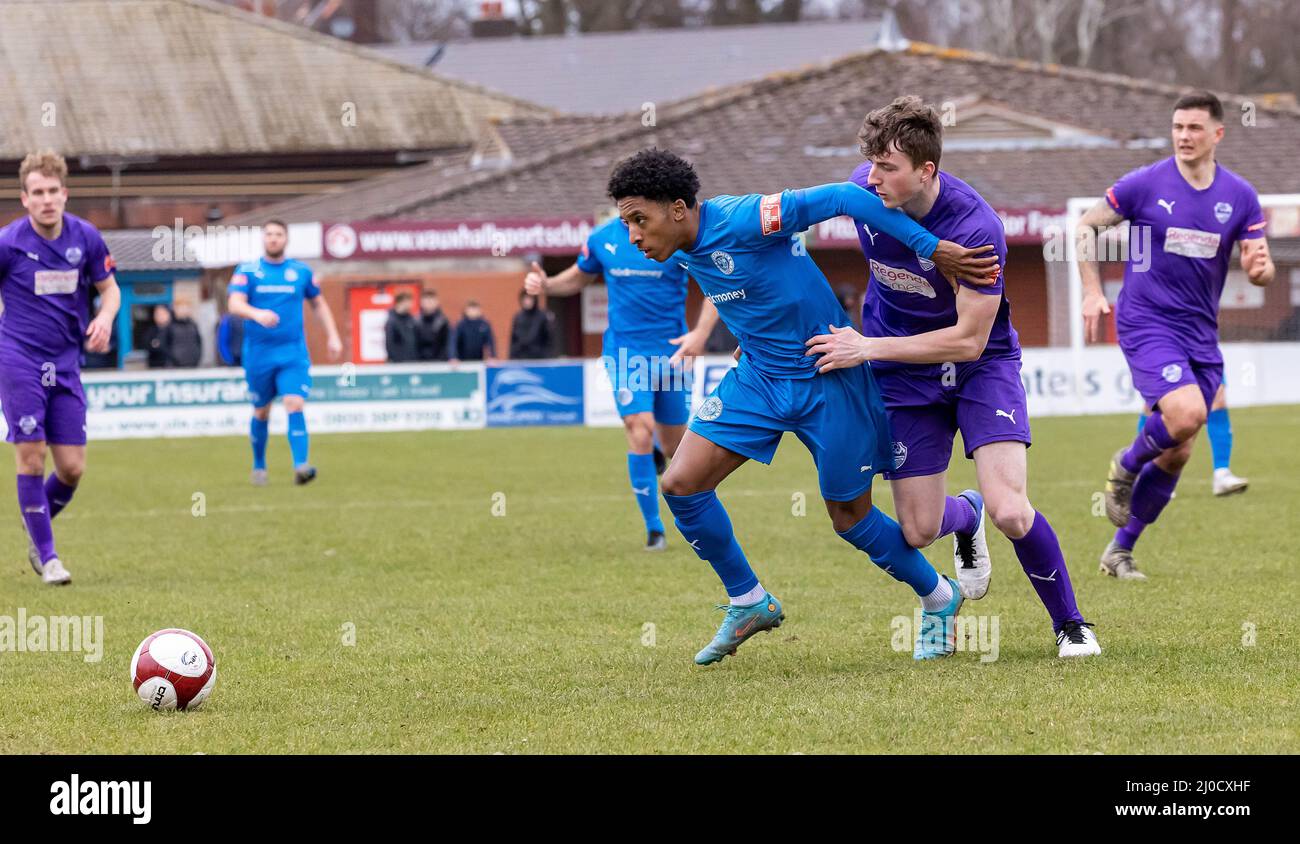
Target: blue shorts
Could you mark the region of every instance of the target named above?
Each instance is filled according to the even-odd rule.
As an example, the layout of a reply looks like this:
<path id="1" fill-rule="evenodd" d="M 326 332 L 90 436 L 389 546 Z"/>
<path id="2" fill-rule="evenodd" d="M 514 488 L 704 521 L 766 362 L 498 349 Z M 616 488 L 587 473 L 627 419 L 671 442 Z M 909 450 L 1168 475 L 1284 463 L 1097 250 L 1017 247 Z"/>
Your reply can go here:
<path id="1" fill-rule="evenodd" d="M 864 366 L 798 379 L 773 377 L 757 371 L 742 357 L 738 366 L 727 373 L 711 396 L 705 401 L 689 426 L 695 433 L 728 450 L 763 463 L 770 463 L 784 432 L 793 432 L 811 453 L 818 471 L 821 496 L 830 501 L 852 501 L 870 489 L 874 475 L 892 467 L 891 435 L 884 405 L 869 368 Z"/>
<path id="2" fill-rule="evenodd" d="M 250 400 L 255 407 L 262 407 L 268 405 L 278 396 L 294 395 L 307 398 L 311 388 L 310 362 L 305 360 L 289 362 L 275 363 L 257 367 L 245 367 L 245 372 Z"/>
<path id="3" fill-rule="evenodd" d="M 664 425 L 684 425 L 689 420 L 692 391 L 692 371 L 689 366 L 683 369 L 669 366 L 667 361 L 676 351 L 676 347 L 667 343 L 657 346 L 637 345 L 629 346 L 611 342 L 607 336 L 602 358 L 613 389 L 615 404 L 621 418 L 637 413 L 652 412 L 655 422 Z"/>

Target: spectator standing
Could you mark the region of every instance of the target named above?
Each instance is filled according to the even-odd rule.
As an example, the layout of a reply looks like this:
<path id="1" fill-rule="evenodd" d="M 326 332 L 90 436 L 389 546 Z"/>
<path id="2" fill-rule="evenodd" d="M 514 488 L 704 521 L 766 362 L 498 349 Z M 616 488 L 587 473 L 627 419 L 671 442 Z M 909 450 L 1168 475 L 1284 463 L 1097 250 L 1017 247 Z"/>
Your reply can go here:
<path id="1" fill-rule="evenodd" d="M 427 288 L 421 293 L 420 306 L 420 315 L 416 323 L 418 356 L 420 360 L 431 361 L 446 361 L 453 354 L 450 348 L 452 329 L 450 321 L 441 309 L 437 291 Z"/>
<path id="2" fill-rule="evenodd" d="M 173 319 L 162 331 L 163 346 L 168 366 L 178 368 L 194 368 L 198 366 L 202 357 L 202 341 L 199 329 L 192 317 L 192 309 L 188 300 L 180 299 L 175 302 Z"/>
<path id="3" fill-rule="evenodd" d="M 403 291 L 397 293 L 385 327 L 385 338 L 388 361 L 394 363 L 414 361 L 418 359 L 416 322 L 411 312 L 412 297 L 409 292 Z"/>
<path id="4" fill-rule="evenodd" d="M 168 361 L 164 344 L 164 334 L 171 322 L 171 312 L 165 305 L 159 304 L 153 307 L 153 324 L 145 333 L 143 337 L 143 347 L 147 352 L 147 363 L 149 368 L 164 368 L 168 365 Z"/>
<path id="5" fill-rule="evenodd" d="M 540 359 L 550 357 L 552 345 L 551 318 L 549 312 L 538 307 L 537 297 L 522 290 L 519 296 L 520 310 L 513 319 L 510 346 L 510 359 Z"/>
<path id="6" fill-rule="evenodd" d="M 470 300 L 465 307 L 461 321 L 456 326 L 453 339 L 453 361 L 461 360 L 476 361 L 496 358 L 495 342 L 491 326 L 484 317 L 479 302 Z"/>

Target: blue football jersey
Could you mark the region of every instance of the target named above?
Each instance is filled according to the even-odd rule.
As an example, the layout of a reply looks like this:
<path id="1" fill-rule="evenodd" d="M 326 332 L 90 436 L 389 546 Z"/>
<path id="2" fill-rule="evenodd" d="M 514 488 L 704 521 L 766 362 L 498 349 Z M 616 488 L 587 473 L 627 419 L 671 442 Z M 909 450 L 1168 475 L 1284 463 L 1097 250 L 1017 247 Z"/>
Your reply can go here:
<path id="1" fill-rule="evenodd" d="M 629 241 L 627 224 L 615 217 L 596 228 L 589 236 L 577 261 L 578 268 L 587 273 L 603 275 L 608 293 L 608 330 L 605 338 L 617 337 L 617 342 L 658 346 L 686 332 L 685 308 L 688 283 L 686 271 L 675 261 L 658 262 L 648 258 Z"/>
<path id="2" fill-rule="evenodd" d="M 228 293 L 244 293 L 252 307 L 274 311 L 280 319 L 275 328 L 266 328 L 251 320 L 246 321 L 243 350 L 245 368 L 308 358 L 303 319 L 303 300 L 317 298 L 321 290 L 315 285 L 312 270 L 305 263 L 292 259 L 276 262 L 269 261 L 264 257 L 255 262 L 240 264 L 236 269 L 228 289 Z"/>
<path id="3" fill-rule="evenodd" d="M 932 254 L 939 240 L 901 211 L 886 209 L 878 198 L 850 182 L 770 195 L 717 196 L 701 204 L 698 238 L 691 250 L 680 250 L 672 257 L 696 280 L 742 348 L 751 365 L 774 377 L 809 378 L 816 374 L 814 358 L 806 356 L 805 341 L 817 334 L 826 333 L 831 325 L 851 325 L 825 277 L 796 235 L 817 223 L 845 214 L 897 237 L 925 256 Z"/>

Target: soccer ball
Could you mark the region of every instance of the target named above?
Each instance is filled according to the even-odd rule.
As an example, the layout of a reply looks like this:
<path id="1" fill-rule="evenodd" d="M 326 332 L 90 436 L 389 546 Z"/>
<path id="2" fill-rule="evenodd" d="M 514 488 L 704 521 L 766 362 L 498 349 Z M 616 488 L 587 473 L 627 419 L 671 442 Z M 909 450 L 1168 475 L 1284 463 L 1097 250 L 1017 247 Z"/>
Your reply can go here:
<path id="1" fill-rule="evenodd" d="M 171 628 L 155 632 L 144 639 L 136 650 L 131 662 L 131 678 L 133 686 L 142 701 L 154 711 L 197 709 L 209 695 L 216 681 L 215 659 L 209 647 L 199 636 L 187 630 Z"/>

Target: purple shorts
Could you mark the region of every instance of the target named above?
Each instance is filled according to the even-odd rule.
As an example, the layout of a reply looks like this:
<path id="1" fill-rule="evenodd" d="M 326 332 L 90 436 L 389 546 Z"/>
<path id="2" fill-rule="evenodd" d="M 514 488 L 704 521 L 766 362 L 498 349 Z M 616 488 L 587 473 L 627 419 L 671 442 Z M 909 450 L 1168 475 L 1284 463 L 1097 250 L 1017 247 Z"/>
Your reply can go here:
<path id="1" fill-rule="evenodd" d="M 966 457 L 970 459 L 975 449 L 991 443 L 1009 441 L 1031 444 L 1025 392 L 1020 377 L 1021 361 L 1016 358 L 983 360 L 956 365 L 956 369 L 940 367 L 872 368 L 882 389 L 892 431 L 894 459 L 893 470 L 883 473 L 887 480 L 944 473 L 950 464 L 955 433 L 961 430 Z"/>
<path id="2" fill-rule="evenodd" d="M 0 405 L 8 428 L 6 440 L 10 442 L 28 442 L 43 441 L 59 445 L 86 445 L 86 400 L 78 370 L 43 370 L 40 364 L 8 358 L 0 362 Z"/>
<path id="3" fill-rule="evenodd" d="M 1210 350 L 1196 350 L 1169 333 L 1145 331 L 1141 332 L 1120 332 L 1119 344 L 1130 369 L 1134 387 L 1150 407 L 1156 408 L 1161 397 L 1175 389 L 1195 384 L 1203 395 L 1207 410 L 1212 407 L 1214 398 L 1223 379 L 1223 361 L 1217 346 Z"/>

